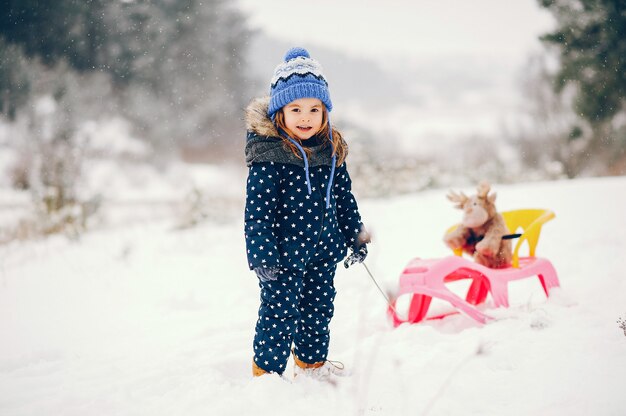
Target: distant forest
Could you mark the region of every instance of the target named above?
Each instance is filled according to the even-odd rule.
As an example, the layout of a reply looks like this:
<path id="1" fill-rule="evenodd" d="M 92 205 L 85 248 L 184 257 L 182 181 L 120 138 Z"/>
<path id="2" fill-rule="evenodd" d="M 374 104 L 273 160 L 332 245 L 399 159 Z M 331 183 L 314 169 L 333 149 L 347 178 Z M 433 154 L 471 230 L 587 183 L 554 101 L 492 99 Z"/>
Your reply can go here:
<path id="1" fill-rule="evenodd" d="M 70 136 L 82 120 L 97 117 L 121 115 L 132 123 L 136 135 L 149 141 L 155 149 L 165 152 L 181 149 L 205 148 L 209 145 L 227 151 L 228 136 L 241 130 L 241 109 L 248 95 L 245 72 L 246 44 L 250 35 L 242 15 L 225 0 L 153 0 L 149 1 L 65 0 L 46 2 L 35 0 L 1 0 L 0 6 L 0 113 L 11 121 L 34 106 L 32 101 L 43 95 L 52 96 L 59 106 L 58 117 L 64 122 L 58 129 L 58 135 Z"/>

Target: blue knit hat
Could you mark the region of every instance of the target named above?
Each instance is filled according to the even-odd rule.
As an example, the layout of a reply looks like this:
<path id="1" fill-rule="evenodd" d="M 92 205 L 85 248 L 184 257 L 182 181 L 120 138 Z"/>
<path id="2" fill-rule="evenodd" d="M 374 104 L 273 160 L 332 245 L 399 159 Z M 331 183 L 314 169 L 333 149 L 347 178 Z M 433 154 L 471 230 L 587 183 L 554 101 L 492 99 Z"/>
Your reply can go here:
<path id="1" fill-rule="evenodd" d="M 328 111 L 332 111 L 332 104 L 328 89 L 328 85 L 323 75 L 321 65 L 315 60 L 310 58 L 308 51 L 303 48 L 296 47 L 291 49 L 285 54 L 284 62 L 278 65 L 275 69 L 270 88 L 270 101 L 268 109 L 268 116 L 273 119 L 276 112 L 289 103 L 297 99 L 304 98 L 317 98 L 325 105 Z"/>

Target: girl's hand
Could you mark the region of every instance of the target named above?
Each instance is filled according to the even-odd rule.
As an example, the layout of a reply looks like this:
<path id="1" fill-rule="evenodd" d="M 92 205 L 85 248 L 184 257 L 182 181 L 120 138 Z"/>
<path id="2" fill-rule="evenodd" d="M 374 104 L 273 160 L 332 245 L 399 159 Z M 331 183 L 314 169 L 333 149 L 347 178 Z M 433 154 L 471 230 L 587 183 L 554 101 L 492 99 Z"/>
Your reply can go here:
<path id="1" fill-rule="evenodd" d="M 362 244 L 357 248 L 353 248 L 351 254 L 345 259 L 344 263 L 344 267 L 347 268 L 356 263 L 362 263 L 367 256 L 368 252 L 366 244 Z"/>
<path id="2" fill-rule="evenodd" d="M 352 253 L 345 259 L 344 263 L 344 267 L 347 268 L 356 263 L 362 263 L 366 258 L 368 253 L 367 244 L 371 242 L 371 236 L 362 224 L 361 229 L 359 233 L 355 235 L 354 241 L 354 245 L 352 248 Z"/>

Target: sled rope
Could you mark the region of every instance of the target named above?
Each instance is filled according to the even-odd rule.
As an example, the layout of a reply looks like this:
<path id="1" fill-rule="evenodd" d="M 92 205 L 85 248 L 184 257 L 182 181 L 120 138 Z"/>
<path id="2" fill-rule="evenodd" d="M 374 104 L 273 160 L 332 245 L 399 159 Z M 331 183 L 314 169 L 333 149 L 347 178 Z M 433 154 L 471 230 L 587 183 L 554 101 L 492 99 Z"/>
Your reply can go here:
<path id="1" fill-rule="evenodd" d="M 388 305 L 393 311 L 393 312 L 397 314 L 397 313 L 394 306 L 387 295 L 385 293 L 379 285 L 374 277 L 365 263 L 365 262 L 360 263 L 364 266 L 368 274 L 375 285 L 386 301 Z"/>

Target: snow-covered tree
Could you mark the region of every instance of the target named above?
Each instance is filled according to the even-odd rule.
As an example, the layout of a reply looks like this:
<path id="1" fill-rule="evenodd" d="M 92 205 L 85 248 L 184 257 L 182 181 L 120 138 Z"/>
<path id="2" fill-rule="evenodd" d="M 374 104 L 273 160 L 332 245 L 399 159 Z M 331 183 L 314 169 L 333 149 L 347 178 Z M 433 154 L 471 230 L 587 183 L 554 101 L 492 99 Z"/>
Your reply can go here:
<path id="1" fill-rule="evenodd" d="M 588 155 L 581 163 L 594 173 L 605 173 L 622 174 L 626 173 L 626 76 L 626 58 L 626 5 L 623 0 L 539 0 L 540 5 L 550 10 L 556 19 L 557 26 L 554 31 L 541 37 L 544 43 L 558 50 L 559 68 L 553 75 L 555 91 L 562 94 L 574 89 L 573 100 L 574 108 L 582 123 L 574 127 L 571 135 L 572 139 L 583 138 L 575 141 L 581 148 L 580 153 Z M 582 134 L 584 129 L 583 122 L 591 126 L 591 133 L 587 138 Z"/>

